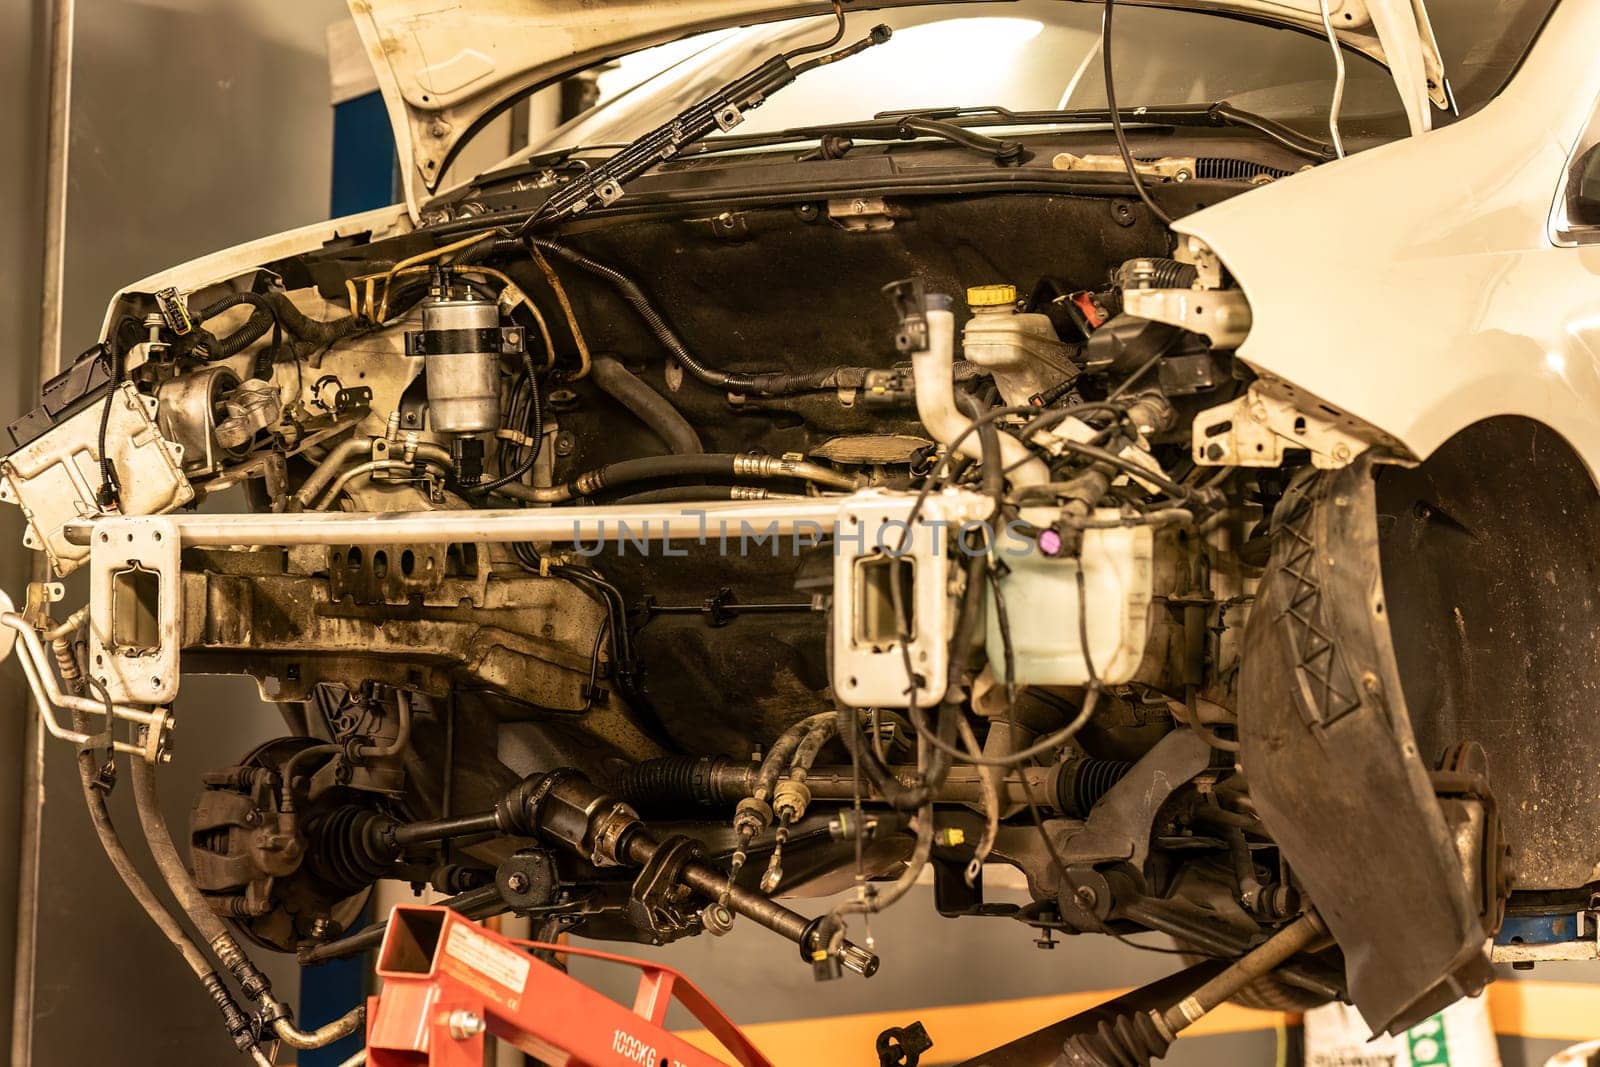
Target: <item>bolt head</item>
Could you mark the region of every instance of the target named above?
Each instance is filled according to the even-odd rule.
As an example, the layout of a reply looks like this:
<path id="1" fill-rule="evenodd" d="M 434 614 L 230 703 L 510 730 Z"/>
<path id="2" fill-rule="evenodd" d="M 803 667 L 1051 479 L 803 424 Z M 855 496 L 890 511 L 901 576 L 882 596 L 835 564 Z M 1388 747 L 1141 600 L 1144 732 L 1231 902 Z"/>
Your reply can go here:
<path id="1" fill-rule="evenodd" d="M 481 1035 L 486 1030 L 486 1024 L 480 1015 L 474 1012 L 463 1010 L 458 1010 L 451 1013 L 448 1020 L 448 1026 L 451 1037 L 458 1041 L 464 1041 Z"/>
<path id="2" fill-rule="evenodd" d="M 1085 910 L 1092 910 L 1098 903 L 1098 896 L 1095 890 L 1089 886 L 1079 886 L 1074 893 L 1074 901 Z"/>
<path id="3" fill-rule="evenodd" d="M 522 872 L 514 872 L 507 877 L 507 885 L 510 890 L 517 893 L 521 893 L 526 892 L 530 885 L 530 881 L 526 874 Z"/>

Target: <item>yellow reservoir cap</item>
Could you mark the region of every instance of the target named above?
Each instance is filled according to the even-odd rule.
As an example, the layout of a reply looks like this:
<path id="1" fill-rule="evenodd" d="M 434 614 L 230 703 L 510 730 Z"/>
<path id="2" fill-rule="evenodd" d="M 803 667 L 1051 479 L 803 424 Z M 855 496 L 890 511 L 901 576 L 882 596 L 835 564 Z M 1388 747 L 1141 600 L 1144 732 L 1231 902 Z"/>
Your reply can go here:
<path id="1" fill-rule="evenodd" d="M 967 288 L 967 302 L 970 308 L 1007 306 L 1017 303 L 1017 291 L 1015 286 L 1010 284 L 992 284 Z"/>

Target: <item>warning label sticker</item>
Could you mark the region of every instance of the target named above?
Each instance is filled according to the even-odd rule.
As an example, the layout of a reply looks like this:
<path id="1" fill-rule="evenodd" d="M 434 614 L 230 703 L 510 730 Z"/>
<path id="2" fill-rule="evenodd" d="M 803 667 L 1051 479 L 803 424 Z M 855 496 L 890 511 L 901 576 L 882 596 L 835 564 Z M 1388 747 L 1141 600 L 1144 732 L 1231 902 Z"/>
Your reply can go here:
<path id="1" fill-rule="evenodd" d="M 479 974 L 516 994 L 524 992 L 530 973 L 531 959 L 517 950 L 495 943 L 470 925 L 455 925 L 450 930 L 445 945 L 445 954 Z"/>

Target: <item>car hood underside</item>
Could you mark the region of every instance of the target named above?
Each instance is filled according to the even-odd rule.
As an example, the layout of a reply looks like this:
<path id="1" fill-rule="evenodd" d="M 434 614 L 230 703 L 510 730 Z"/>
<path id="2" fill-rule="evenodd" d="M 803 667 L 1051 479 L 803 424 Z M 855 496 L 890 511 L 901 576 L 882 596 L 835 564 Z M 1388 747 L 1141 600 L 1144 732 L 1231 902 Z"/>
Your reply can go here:
<path id="1" fill-rule="evenodd" d="M 604 5 L 558 0 L 348 0 L 385 98 L 401 160 L 407 203 L 416 219 L 420 200 L 437 189 L 454 153 L 491 117 L 530 92 L 607 59 L 695 34 L 729 27 L 828 14 L 831 6 L 803 0 L 609 0 Z M 1344 44 L 1389 66 L 1415 133 L 1430 127 L 1429 106 L 1447 106 L 1444 72 L 1422 0 L 1327 0 L 1329 19 Z M 1284 25 L 1319 34 L 1324 33 L 1322 0 L 1123 0 L 1130 3 L 1213 12 Z M 880 0 L 852 3 L 851 10 L 909 6 L 919 0 Z"/>

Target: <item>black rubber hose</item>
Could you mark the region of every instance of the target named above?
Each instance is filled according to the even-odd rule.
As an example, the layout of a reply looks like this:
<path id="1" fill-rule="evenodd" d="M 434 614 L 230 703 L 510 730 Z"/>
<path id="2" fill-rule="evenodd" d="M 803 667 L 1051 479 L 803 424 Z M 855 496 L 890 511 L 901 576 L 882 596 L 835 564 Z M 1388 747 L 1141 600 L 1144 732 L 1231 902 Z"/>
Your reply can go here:
<path id="1" fill-rule="evenodd" d="M 620 461 L 607 465 L 573 480 L 573 486 L 584 486 L 583 496 L 610 485 L 669 477 L 699 476 L 710 477 L 732 477 L 734 473 L 736 456 L 728 453 L 703 454 L 679 456 L 645 457 Z"/>
<path id="2" fill-rule="evenodd" d="M 215 914 L 187 871 L 162 815 L 152 767 L 144 759 L 131 759 L 131 777 L 137 811 L 151 853 L 166 883 L 214 956 L 231 972 L 252 1000 L 271 996 L 270 982 L 244 954 L 220 917 Z"/>
<path id="3" fill-rule="evenodd" d="M 839 704 L 836 709 L 839 737 L 866 773 L 876 790 L 888 804 L 900 811 L 918 811 L 932 798 L 932 792 L 925 780 L 914 785 L 906 785 L 882 762 L 860 728 L 860 711 Z"/>
<path id="4" fill-rule="evenodd" d="M 785 472 L 781 463 L 766 474 L 738 469 L 741 463 L 751 459 L 741 454 L 713 453 L 696 455 L 644 457 L 620 461 L 579 474 L 557 490 L 532 489 L 512 482 L 496 489 L 505 496 L 541 503 L 592 495 L 610 487 L 629 483 L 663 479 L 701 478 L 732 479 L 740 476 L 759 477 L 791 477 L 797 480 L 813 481 L 831 488 L 845 490 L 854 489 L 854 482 L 847 477 L 804 463 L 791 472 Z"/>
<path id="5" fill-rule="evenodd" d="M 679 455 L 704 454 L 704 448 L 694 428 L 666 398 L 630 372 L 615 358 L 603 355 L 592 358 L 591 378 L 600 388 L 632 413 L 664 442 L 671 453 Z"/>
<path id="6" fill-rule="evenodd" d="M 750 376 L 732 374 L 708 368 L 697 360 L 657 310 L 641 288 L 628 276 L 577 251 L 547 239 L 530 238 L 532 245 L 540 251 L 553 255 L 608 282 L 635 311 L 670 354 L 690 374 L 705 385 L 740 392 L 753 391 L 753 380 Z"/>
<path id="7" fill-rule="evenodd" d="M 106 792 L 94 783 L 98 774 L 94 752 L 81 749 L 76 757 L 89 818 L 103 849 L 113 868 L 133 898 L 179 954 L 216 1005 L 237 1047 L 244 1049 L 252 1044 L 249 1021 L 202 951 L 163 904 L 139 872 L 117 833 L 106 802 Z M 87 715 L 74 713 L 75 728 L 81 733 L 87 731 Z"/>

